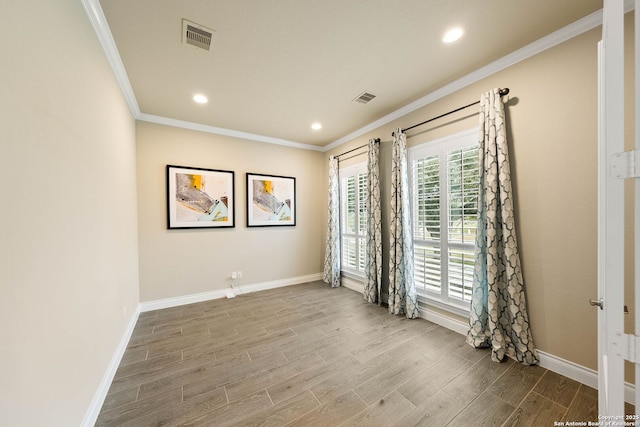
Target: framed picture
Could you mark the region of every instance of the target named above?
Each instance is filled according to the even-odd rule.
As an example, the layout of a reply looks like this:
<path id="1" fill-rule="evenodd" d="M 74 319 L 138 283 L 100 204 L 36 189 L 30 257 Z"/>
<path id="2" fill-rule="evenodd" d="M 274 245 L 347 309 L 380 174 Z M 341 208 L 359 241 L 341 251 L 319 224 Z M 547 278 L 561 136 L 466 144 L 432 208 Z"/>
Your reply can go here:
<path id="1" fill-rule="evenodd" d="M 167 165 L 166 169 L 167 181 L 167 194 L 168 228 L 173 229 L 196 228 L 218 228 L 235 226 L 234 171 L 208 169 Z"/>
<path id="2" fill-rule="evenodd" d="M 296 226 L 296 183 L 295 178 L 281 176 L 246 173 L 247 183 L 247 227 L 278 226 Z"/>

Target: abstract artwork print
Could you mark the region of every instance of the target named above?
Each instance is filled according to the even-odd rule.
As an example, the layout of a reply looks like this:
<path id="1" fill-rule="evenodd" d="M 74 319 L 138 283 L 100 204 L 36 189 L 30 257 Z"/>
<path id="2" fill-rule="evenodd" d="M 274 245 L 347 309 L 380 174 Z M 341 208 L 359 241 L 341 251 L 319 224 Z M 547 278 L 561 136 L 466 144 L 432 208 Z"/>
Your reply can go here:
<path id="1" fill-rule="evenodd" d="M 295 178 L 279 176 L 247 173 L 247 227 L 270 226 L 295 225 L 296 216 L 295 197 Z"/>
<path id="2" fill-rule="evenodd" d="M 184 167 L 167 165 L 168 228 L 234 227 L 233 193 L 234 181 L 234 173 L 229 171 Z"/>

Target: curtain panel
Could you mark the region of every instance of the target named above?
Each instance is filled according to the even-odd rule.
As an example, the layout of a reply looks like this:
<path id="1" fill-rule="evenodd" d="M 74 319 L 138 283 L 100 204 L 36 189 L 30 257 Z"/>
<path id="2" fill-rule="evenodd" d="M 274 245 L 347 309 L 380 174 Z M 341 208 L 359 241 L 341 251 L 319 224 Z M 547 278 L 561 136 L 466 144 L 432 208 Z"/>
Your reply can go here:
<path id="1" fill-rule="evenodd" d="M 369 302 L 381 304 L 382 255 L 381 216 L 380 190 L 379 167 L 379 149 L 380 141 L 376 139 L 370 139 L 368 145 L 368 153 L 366 187 L 366 204 L 367 226 L 366 237 L 364 298 Z"/>
<path id="2" fill-rule="evenodd" d="M 388 303 L 390 313 L 398 315 L 403 315 L 409 318 L 415 318 L 419 316 L 417 297 L 414 279 L 412 227 L 411 221 L 408 176 L 408 163 L 406 145 L 406 136 L 401 129 L 395 129 L 392 152 L 391 196 L 390 227 L 389 295 Z"/>
<path id="3" fill-rule="evenodd" d="M 338 161 L 337 157 L 331 156 L 329 160 L 329 176 L 328 199 L 328 217 L 326 243 L 325 254 L 323 281 L 329 284 L 333 287 L 340 287 L 340 281 L 341 258 L 340 253 L 340 203 L 338 167 Z"/>
<path id="4" fill-rule="evenodd" d="M 482 95 L 480 103 L 479 159 L 480 187 L 478 203 L 478 219 L 476 240 L 474 277 L 467 343 L 475 347 L 491 347 L 493 361 L 502 361 L 506 355 L 526 365 L 538 364 L 539 357 L 533 343 L 526 307 L 524 285 L 517 243 L 509 159 L 506 135 L 504 106 L 497 88 Z"/>

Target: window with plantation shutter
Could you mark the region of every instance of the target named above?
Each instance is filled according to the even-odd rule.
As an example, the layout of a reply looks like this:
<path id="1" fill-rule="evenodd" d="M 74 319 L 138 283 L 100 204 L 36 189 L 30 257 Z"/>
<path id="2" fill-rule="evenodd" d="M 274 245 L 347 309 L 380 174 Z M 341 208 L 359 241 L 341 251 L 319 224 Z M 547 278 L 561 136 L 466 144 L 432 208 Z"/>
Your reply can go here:
<path id="1" fill-rule="evenodd" d="M 416 288 L 422 296 L 449 306 L 464 310 L 468 310 L 472 289 L 477 212 L 479 173 L 477 131 L 473 130 L 409 148 L 410 171 L 414 242 L 414 264 Z"/>
<path id="2" fill-rule="evenodd" d="M 341 214 L 342 271 L 361 276 L 364 275 L 365 261 L 365 237 L 367 228 L 366 181 L 366 163 L 362 163 L 339 170 L 341 196 L 340 200 Z"/>

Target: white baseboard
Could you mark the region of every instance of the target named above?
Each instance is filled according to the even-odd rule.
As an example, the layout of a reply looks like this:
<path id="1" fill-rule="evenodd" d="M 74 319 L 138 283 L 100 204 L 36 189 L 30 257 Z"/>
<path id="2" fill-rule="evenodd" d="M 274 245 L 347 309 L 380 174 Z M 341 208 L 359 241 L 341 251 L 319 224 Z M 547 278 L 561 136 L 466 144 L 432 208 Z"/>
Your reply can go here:
<path id="1" fill-rule="evenodd" d="M 598 390 L 598 371 L 574 363 L 539 350 L 538 351 L 540 358 L 540 366 L 586 385 Z M 632 404 L 635 404 L 635 385 L 625 381 L 624 393 L 625 401 Z"/>
<path id="2" fill-rule="evenodd" d="M 593 388 L 598 390 L 598 373 L 594 370 L 556 356 L 539 350 L 540 366 L 548 370 L 559 374 Z M 465 323 L 430 310 L 427 308 L 420 308 L 420 317 L 430 321 L 460 334 L 466 336 L 469 326 Z M 625 402 L 634 403 L 635 395 L 635 386 L 625 381 Z"/>
<path id="3" fill-rule="evenodd" d="M 539 350 L 540 366 L 548 370 L 559 374 L 593 388 L 598 390 L 598 373 L 594 370 Z M 466 336 L 469 326 L 465 323 L 448 317 L 424 308 L 420 308 L 420 317 L 456 332 Z M 633 404 L 635 397 L 635 387 L 632 383 L 625 382 L 625 401 Z"/>
<path id="4" fill-rule="evenodd" d="M 129 321 L 121 339 L 103 377 L 87 411 L 81 425 L 83 427 L 93 427 L 99 415 L 112 382 L 129 342 L 138 319 L 140 312 L 139 305 Z"/>
<path id="5" fill-rule="evenodd" d="M 540 358 L 540 366 L 549 370 L 560 374 L 593 388 L 598 388 L 598 382 L 597 371 L 558 357 L 548 353 L 538 350 Z"/>
<path id="6" fill-rule="evenodd" d="M 347 288 L 358 292 L 364 294 L 364 283 L 356 279 L 350 278 L 351 277 L 341 276 L 341 285 Z M 387 304 L 388 302 L 388 294 L 384 292 L 381 296 L 382 303 Z"/>
<path id="7" fill-rule="evenodd" d="M 81 425 L 85 427 L 90 427 L 94 425 L 100 412 L 108 391 L 128 344 L 140 313 L 153 310 L 172 307 L 226 297 L 229 291 L 233 291 L 232 287 L 221 290 L 141 303 L 138 306 L 128 325 L 97 390 Z M 539 350 L 540 360 L 540 366 L 593 388 L 598 388 L 598 376 L 596 371 Z M 239 287 L 241 293 L 247 293 L 310 282 L 322 279 L 322 273 L 248 285 Z M 463 335 L 467 333 L 468 327 L 466 323 L 441 314 L 428 308 L 420 307 L 420 317 Z M 341 282 L 342 286 L 363 294 L 364 288 L 363 283 L 347 277 L 342 277 Z M 625 382 L 625 400 L 630 403 L 634 403 L 635 395 L 635 385 Z"/>
<path id="8" fill-rule="evenodd" d="M 466 336 L 469 326 L 468 324 L 441 314 L 439 313 L 424 307 L 419 307 L 420 317 L 431 322 L 439 325 L 453 331 Z"/>
<path id="9" fill-rule="evenodd" d="M 140 312 L 144 312 L 173 307 L 216 299 L 225 298 L 229 293 L 237 295 L 282 287 L 320 280 L 322 279 L 322 273 L 318 273 L 309 275 L 283 279 L 272 281 L 239 286 L 235 286 L 235 289 L 231 287 L 207 292 L 163 299 L 145 302 L 140 302 Z"/>
<path id="10" fill-rule="evenodd" d="M 271 289 L 299 284 L 321 280 L 323 277 L 323 273 L 318 273 L 309 275 L 273 281 L 240 286 L 235 288 L 240 290 L 239 294 L 248 293 Z"/>
<path id="11" fill-rule="evenodd" d="M 231 287 L 225 289 L 197 294 L 140 303 L 137 307 L 126 328 L 115 352 L 86 413 L 81 425 L 83 427 L 93 427 L 98 417 L 109 389 L 129 342 L 138 319 L 140 313 L 159 309 L 172 307 L 226 297 L 228 292 L 235 292 Z M 309 282 L 322 279 L 322 273 L 308 275 L 236 287 L 240 291 L 236 294 L 248 293 Z"/>
<path id="12" fill-rule="evenodd" d="M 539 350 L 538 351 L 540 358 L 540 366 L 544 368 L 586 385 L 593 388 L 598 389 L 598 373 L 594 370 Z M 458 333 L 466 336 L 469 327 L 468 324 L 441 314 L 432 310 L 427 307 L 419 307 L 420 317 L 434 323 Z M 342 286 L 363 293 L 364 288 L 362 283 L 350 278 L 342 277 Z M 633 404 L 635 397 L 635 387 L 632 383 L 625 382 L 625 401 Z"/>
<path id="13" fill-rule="evenodd" d="M 145 312 L 168 308 L 195 303 L 216 299 L 218 299 L 226 297 L 228 291 L 232 291 L 231 287 L 223 289 L 207 292 L 163 299 L 144 302 L 140 302 L 140 312 Z"/>
<path id="14" fill-rule="evenodd" d="M 341 279 L 341 284 L 342 286 L 355 291 L 360 292 L 358 293 L 364 294 L 364 284 L 361 282 L 357 280 L 352 279 L 348 277 L 342 276 Z"/>
<path id="15" fill-rule="evenodd" d="M 635 405 L 635 385 L 625 381 L 625 388 L 624 390 L 625 402 Z M 597 377 L 596 379 L 596 384 L 597 382 Z"/>

